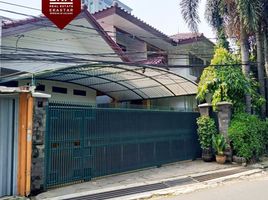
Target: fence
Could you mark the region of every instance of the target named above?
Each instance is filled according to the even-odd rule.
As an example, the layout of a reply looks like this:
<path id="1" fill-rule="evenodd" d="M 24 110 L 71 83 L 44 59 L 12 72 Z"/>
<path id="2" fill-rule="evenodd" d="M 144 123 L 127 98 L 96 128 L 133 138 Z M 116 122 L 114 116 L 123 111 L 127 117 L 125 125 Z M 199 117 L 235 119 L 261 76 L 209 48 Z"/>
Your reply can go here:
<path id="1" fill-rule="evenodd" d="M 97 108 L 89 106 L 73 105 L 50 103 L 48 107 L 46 142 L 46 179 L 45 183 L 46 187 L 50 187 L 77 181 L 86 181 L 96 177 L 148 167 L 161 165 L 167 163 L 183 160 L 194 159 L 200 156 L 200 149 L 196 132 L 196 119 L 199 115 L 198 113 L 188 112 L 162 111 L 146 110 Z"/>

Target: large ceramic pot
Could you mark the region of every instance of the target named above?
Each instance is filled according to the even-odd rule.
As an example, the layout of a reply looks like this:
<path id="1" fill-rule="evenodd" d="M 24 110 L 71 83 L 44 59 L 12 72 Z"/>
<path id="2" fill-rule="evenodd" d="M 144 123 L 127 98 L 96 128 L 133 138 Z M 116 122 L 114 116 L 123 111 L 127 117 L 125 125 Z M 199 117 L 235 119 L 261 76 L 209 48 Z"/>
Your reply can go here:
<path id="1" fill-rule="evenodd" d="M 217 163 L 222 164 L 224 164 L 226 161 L 226 155 L 216 155 L 216 159 Z"/>
<path id="2" fill-rule="evenodd" d="M 206 148 L 208 149 L 202 149 L 202 157 L 203 161 L 208 162 L 212 162 L 213 160 L 213 153 L 211 148 Z"/>

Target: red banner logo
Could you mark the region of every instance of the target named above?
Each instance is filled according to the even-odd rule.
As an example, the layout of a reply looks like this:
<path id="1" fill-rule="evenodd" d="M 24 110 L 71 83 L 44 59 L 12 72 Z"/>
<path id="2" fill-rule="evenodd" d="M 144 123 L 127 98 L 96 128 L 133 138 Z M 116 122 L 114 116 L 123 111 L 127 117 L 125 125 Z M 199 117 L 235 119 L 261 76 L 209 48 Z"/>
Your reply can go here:
<path id="1" fill-rule="evenodd" d="M 80 14 L 81 10 L 81 0 L 42 0 L 42 10 L 43 14 L 55 24 L 58 28 L 62 29 L 72 21 L 76 16 Z"/>

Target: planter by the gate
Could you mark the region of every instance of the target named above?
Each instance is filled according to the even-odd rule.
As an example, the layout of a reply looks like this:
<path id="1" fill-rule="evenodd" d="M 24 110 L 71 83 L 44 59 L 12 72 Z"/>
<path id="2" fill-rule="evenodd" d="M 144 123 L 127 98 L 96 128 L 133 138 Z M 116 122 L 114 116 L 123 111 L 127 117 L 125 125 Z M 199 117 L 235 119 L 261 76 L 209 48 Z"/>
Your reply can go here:
<path id="1" fill-rule="evenodd" d="M 217 163 L 222 164 L 224 164 L 226 161 L 226 155 L 216 155 L 216 159 Z"/>
<path id="2" fill-rule="evenodd" d="M 213 152 L 211 148 L 205 148 L 207 149 L 202 149 L 202 157 L 203 161 L 208 162 L 212 162 L 213 160 Z"/>

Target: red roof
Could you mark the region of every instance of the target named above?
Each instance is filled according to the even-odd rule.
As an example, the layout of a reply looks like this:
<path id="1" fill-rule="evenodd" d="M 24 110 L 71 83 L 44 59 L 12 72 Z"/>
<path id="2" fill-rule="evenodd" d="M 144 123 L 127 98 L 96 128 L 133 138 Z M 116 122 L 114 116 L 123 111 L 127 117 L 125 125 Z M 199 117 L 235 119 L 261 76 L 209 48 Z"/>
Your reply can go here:
<path id="1" fill-rule="evenodd" d="M 117 6 L 112 6 L 95 13 L 93 15 L 97 20 L 116 14 L 129 21 L 156 36 L 173 45 L 190 43 L 198 41 L 205 39 L 208 40 L 202 33 L 182 33 L 171 36 L 170 37 L 138 18 L 133 15 L 132 14 Z"/>
<path id="2" fill-rule="evenodd" d="M 112 6 L 97 12 L 92 15 L 98 20 L 114 14 L 116 14 L 138 26 L 154 35 L 163 39 L 163 40 L 175 45 L 174 41 L 168 36 L 162 32 L 138 18 L 133 15 L 132 14 L 117 6 Z"/>
<path id="3" fill-rule="evenodd" d="M 180 44 L 185 43 L 191 42 L 198 41 L 206 37 L 202 34 L 204 33 L 179 33 L 171 36 L 169 37 L 172 38 L 175 42 Z"/>
<path id="4" fill-rule="evenodd" d="M 85 14 L 84 15 L 90 24 L 91 23 L 95 29 L 109 45 L 120 57 L 124 62 L 130 62 L 129 58 L 128 58 L 122 50 L 113 40 L 105 31 L 92 15 L 89 13 L 86 6 L 83 6 L 82 13 L 77 17 L 81 16 L 81 14 Z M 40 17 L 35 17 L 27 18 L 22 20 L 12 21 L 5 23 L 2 24 L 2 27 L 3 31 L 12 28 L 28 24 L 36 23 L 44 20 L 48 21 L 46 17 L 42 16 L 38 16 Z M 8 33 L 12 34 L 12 30 L 11 32 L 8 32 L 6 34 L 3 32 L 3 36 L 7 36 L 10 34 Z M 20 29 L 20 31 L 24 32 L 26 30 L 24 29 Z M 34 27 L 37 29 L 41 27 L 39 26 Z"/>

